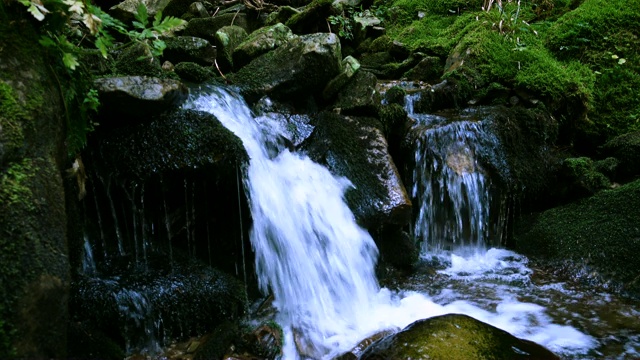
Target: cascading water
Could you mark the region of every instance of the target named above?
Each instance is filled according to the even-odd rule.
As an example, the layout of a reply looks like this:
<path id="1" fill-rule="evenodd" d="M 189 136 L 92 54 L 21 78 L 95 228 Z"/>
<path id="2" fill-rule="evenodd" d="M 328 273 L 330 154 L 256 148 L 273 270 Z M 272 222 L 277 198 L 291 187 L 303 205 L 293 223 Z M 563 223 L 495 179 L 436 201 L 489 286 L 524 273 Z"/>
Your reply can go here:
<path id="1" fill-rule="evenodd" d="M 347 350 L 352 343 L 350 334 L 358 334 L 370 310 L 367 306 L 379 291 L 374 272 L 377 250 L 370 235 L 355 223 L 353 215 L 343 200 L 344 191 L 351 185 L 347 179 L 334 177 L 327 169 L 315 163 L 305 156 L 293 153 L 286 149 L 274 149 L 281 134 L 269 130 L 279 127 L 269 125 L 268 118 L 260 119 L 264 126 L 259 126 L 242 100 L 221 89 L 209 89 L 190 101 L 189 108 L 211 112 L 228 128 L 241 138 L 251 159 L 245 180 L 253 219 L 251 242 L 256 254 L 256 269 L 262 291 L 273 291 L 283 328 L 296 332 L 298 342 L 306 354 L 319 357 L 337 349 Z"/>
<path id="2" fill-rule="evenodd" d="M 278 144 L 279 134 L 272 130 L 280 127 L 270 125 L 270 117 L 254 119 L 246 104 L 239 97 L 219 88 L 206 88 L 191 97 L 188 108 L 212 113 L 228 128 L 241 138 L 251 159 L 244 181 L 248 193 L 253 220 L 251 239 L 256 258 L 256 269 L 262 290 L 273 292 L 279 313 L 277 319 L 285 331 L 285 360 L 301 358 L 331 359 L 349 350 L 360 341 L 382 330 L 402 328 L 417 320 L 449 313 L 464 313 L 506 330 L 519 337 L 536 341 L 554 351 L 564 354 L 583 354 L 595 345 L 593 339 L 570 326 L 554 324 L 543 306 L 518 301 L 515 295 L 499 286 L 496 294 L 479 302 L 431 279 L 416 278 L 421 284 L 406 283 L 412 291 L 393 291 L 378 287 L 374 272 L 377 250 L 370 236 L 355 223 L 353 215 L 343 200 L 343 193 L 350 184 L 347 179 L 337 178 L 305 156 L 293 153 Z M 476 253 L 474 258 L 453 257 L 446 269 L 439 271 L 439 276 L 454 279 L 474 274 L 498 283 L 529 284 L 530 271 L 523 260 L 514 253 L 505 250 Z M 486 212 L 474 227 L 470 224 L 459 233 L 475 231 L 476 239 L 486 240 Z M 469 186 L 481 181 L 479 177 L 460 181 L 460 188 Z M 480 206 L 483 200 L 477 196 L 475 204 L 459 206 Z"/>
<path id="3" fill-rule="evenodd" d="M 412 192 L 418 212 L 414 228 L 414 232 L 418 240 L 422 242 L 422 254 L 433 253 L 461 248 L 471 248 L 484 249 L 490 246 L 500 246 L 505 219 L 505 201 L 492 182 L 487 172 L 477 159 L 477 153 L 491 151 L 500 147 L 497 137 L 487 130 L 484 122 L 466 119 L 470 116 L 459 118 L 454 121 L 442 116 L 426 114 L 417 114 L 413 112 L 413 103 L 419 94 L 406 96 L 406 105 L 409 115 L 417 121 L 414 131 L 416 137 L 415 154 L 414 182 Z"/>

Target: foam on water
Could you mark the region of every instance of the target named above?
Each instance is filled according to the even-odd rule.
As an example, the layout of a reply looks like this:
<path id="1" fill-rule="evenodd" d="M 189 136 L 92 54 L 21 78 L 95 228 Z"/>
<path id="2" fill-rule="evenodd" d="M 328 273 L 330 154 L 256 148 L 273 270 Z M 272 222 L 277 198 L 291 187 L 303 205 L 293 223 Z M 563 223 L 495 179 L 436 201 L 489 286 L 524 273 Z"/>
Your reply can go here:
<path id="1" fill-rule="evenodd" d="M 263 290 L 273 292 L 279 314 L 277 319 L 285 331 L 284 359 L 296 359 L 301 357 L 296 348 L 294 338 L 305 348 L 306 357 L 329 359 L 349 350 L 363 339 L 384 329 L 404 327 L 417 320 L 449 313 L 462 313 L 501 328 L 517 336 L 535 341 L 559 353 L 582 353 L 594 346 L 594 339 L 569 326 L 553 324 L 543 306 L 518 300 L 517 292 L 510 290 L 519 286 L 530 286 L 529 277 L 531 270 L 526 267 L 526 258 L 509 251 L 494 249 L 484 252 L 471 252 L 441 255 L 448 264 L 439 274 L 459 283 L 476 284 L 479 280 L 492 282 L 492 294 L 482 301 L 475 301 L 457 288 L 449 287 L 429 296 L 427 291 L 393 291 L 378 287 L 374 271 L 377 250 L 369 234 L 357 225 L 343 198 L 344 191 L 350 184 L 348 180 L 331 175 L 327 169 L 300 155 L 277 146 L 279 134 L 270 127 L 268 118 L 254 119 L 246 104 L 238 97 L 224 90 L 211 88 L 193 97 L 185 107 L 212 113 L 228 128 L 241 138 L 251 159 L 245 180 L 253 218 L 251 239 L 255 252 L 259 283 Z"/>

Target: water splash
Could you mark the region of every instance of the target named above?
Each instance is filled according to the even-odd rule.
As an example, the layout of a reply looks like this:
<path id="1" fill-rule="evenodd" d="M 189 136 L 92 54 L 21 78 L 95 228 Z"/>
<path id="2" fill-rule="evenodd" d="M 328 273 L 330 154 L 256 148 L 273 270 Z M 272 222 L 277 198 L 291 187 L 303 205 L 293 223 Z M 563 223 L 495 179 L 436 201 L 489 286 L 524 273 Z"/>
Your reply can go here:
<path id="1" fill-rule="evenodd" d="M 320 357 L 337 348 L 347 348 L 352 345 L 351 334 L 358 333 L 370 310 L 367 306 L 378 290 L 374 269 L 378 251 L 370 235 L 357 225 L 343 198 L 345 190 L 351 185 L 347 179 L 334 177 L 329 171 L 303 155 L 293 153 L 278 146 L 280 134 L 271 130 L 279 127 L 269 125 L 269 117 L 263 117 L 256 121 L 244 101 L 224 90 L 210 88 L 192 99 L 186 108 L 210 112 L 242 140 L 251 160 L 245 178 L 253 221 L 251 240 L 256 255 L 256 269 L 261 290 L 273 292 L 282 324 L 297 335 L 298 349 L 315 357 Z"/>

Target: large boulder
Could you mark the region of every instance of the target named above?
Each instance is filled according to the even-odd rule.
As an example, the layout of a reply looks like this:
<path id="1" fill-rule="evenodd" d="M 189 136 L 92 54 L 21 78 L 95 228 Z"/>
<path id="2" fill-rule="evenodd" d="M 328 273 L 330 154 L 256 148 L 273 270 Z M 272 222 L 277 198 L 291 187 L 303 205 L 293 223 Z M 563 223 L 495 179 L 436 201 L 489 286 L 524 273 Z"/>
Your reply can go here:
<path id="1" fill-rule="evenodd" d="M 315 131 L 302 145 L 302 149 L 306 151 L 313 160 L 326 165 L 332 173 L 348 178 L 354 186 L 346 192 L 346 199 L 358 222 L 369 230 L 381 251 L 382 260 L 397 267 L 407 267 L 412 265 L 417 258 L 416 244 L 400 230 L 411 220 L 412 205 L 395 165 L 388 151 L 388 144 L 382 130 L 383 126 L 378 119 L 370 117 L 353 117 L 341 115 L 331 112 L 323 112 L 317 118 Z"/>
<path id="2" fill-rule="evenodd" d="M 236 68 L 239 68 L 245 65 L 257 57 L 278 47 L 286 43 L 295 37 L 295 36 L 290 29 L 281 23 L 278 23 L 274 25 L 261 28 L 250 34 L 248 38 L 238 45 L 233 54 L 233 61 Z"/>
<path id="3" fill-rule="evenodd" d="M 619 188 L 601 191 L 593 196 L 564 206 L 551 209 L 536 215 L 524 217 L 517 222 L 515 232 L 516 250 L 532 258 L 555 262 L 570 262 L 569 268 L 575 270 L 575 274 L 587 275 L 586 281 L 605 284 L 610 289 L 620 289 L 636 296 L 640 296 L 640 260 L 637 255 L 640 251 L 640 228 L 637 223 L 640 218 L 640 179 Z"/>
<path id="4" fill-rule="evenodd" d="M 199 37 L 214 43 L 216 38 L 216 34 L 222 27 L 234 25 L 241 27 L 248 33 L 252 30 L 251 22 L 245 13 L 225 13 L 225 14 L 217 15 L 213 17 L 203 18 L 196 18 L 189 21 L 186 27 L 180 35 Z"/>
<path id="5" fill-rule="evenodd" d="M 629 179 L 634 177 L 640 175 L 640 130 L 622 135 L 616 137 L 606 143 L 603 147 L 604 153 L 617 159 L 619 163 L 617 174 L 621 179 Z"/>
<path id="6" fill-rule="evenodd" d="M 109 9 L 109 13 L 115 18 L 125 23 L 130 23 L 135 20 L 135 14 L 136 16 L 140 4 L 145 4 L 149 18 L 153 18 L 157 12 L 161 12 L 172 0 L 125 0 Z"/>
<path id="7" fill-rule="evenodd" d="M 365 360 L 400 359 L 425 360 L 446 360 L 450 359 L 467 360 L 483 359 L 502 360 L 555 360 L 560 358 L 542 346 L 530 341 L 517 338 L 507 332 L 468 316 L 460 314 L 448 314 L 417 321 L 408 326 L 400 332 L 386 337 L 370 345 L 358 359 Z"/>
<path id="8" fill-rule="evenodd" d="M 230 70 L 234 67 L 233 58 L 233 53 L 238 45 L 239 45 L 248 37 L 247 31 L 241 27 L 232 25 L 223 27 L 216 32 L 215 39 L 215 44 L 218 50 L 218 54 L 217 65 L 224 71 Z"/>
<path id="9" fill-rule="evenodd" d="M 257 58 L 229 78 L 240 86 L 243 94 L 249 101 L 254 101 L 265 95 L 278 99 L 285 99 L 291 101 L 299 100 L 312 95 L 319 95 L 329 81 L 339 73 L 342 60 L 340 42 L 336 34 L 324 33 L 316 33 L 295 38 L 280 47 Z"/>
<path id="10" fill-rule="evenodd" d="M 113 176 L 124 178 L 143 180 L 151 176 L 178 170 L 189 170 L 216 166 L 220 172 L 225 171 L 235 175 L 235 168 L 248 161 L 248 157 L 240 139 L 222 125 L 212 114 L 191 110 L 177 110 L 154 118 L 149 122 L 142 122 L 97 134 L 94 147 L 101 157 L 100 161 L 103 167 Z"/>
<path id="11" fill-rule="evenodd" d="M 94 85 L 98 91 L 101 103 L 107 111 L 130 115 L 150 115 L 157 114 L 170 108 L 179 106 L 188 97 L 188 90 L 186 86 L 178 81 L 170 79 L 163 79 L 141 76 L 127 76 L 123 77 L 115 77 L 99 78 L 94 81 Z"/>
<path id="12" fill-rule="evenodd" d="M 67 126 L 66 109 L 62 101 L 68 94 L 65 69 L 54 74 L 56 59 L 49 58 L 38 43 L 40 35 L 35 29 L 33 18 L 18 4 L 2 4 L 0 8 L 3 19 L 0 23 L 0 37 L 2 41 L 0 48 L 0 250 L 0 359 L 19 358 L 31 359 L 50 358 L 66 358 L 67 322 L 68 318 L 67 303 L 70 278 L 67 244 L 66 216 L 62 174 L 66 164 L 65 130 Z"/>

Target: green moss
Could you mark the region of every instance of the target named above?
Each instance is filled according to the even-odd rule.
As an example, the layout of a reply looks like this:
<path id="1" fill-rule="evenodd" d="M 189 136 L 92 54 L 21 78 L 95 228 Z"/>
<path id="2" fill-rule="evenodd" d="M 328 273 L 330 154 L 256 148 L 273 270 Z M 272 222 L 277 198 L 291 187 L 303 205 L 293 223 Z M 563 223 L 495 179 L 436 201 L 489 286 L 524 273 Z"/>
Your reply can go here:
<path id="1" fill-rule="evenodd" d="M 529 341 L 518 339 L 507 332 L 468 316 L 459 314 L 448 314 L 414 322 L 402 331 L 379 340 L 367 348 L 360 358 L 364 360 L 381 359 L 413 359 L 417 360 L 438 359 L 491 359 L 496 360 L 503 359 L 508 360 L 523 359 L 559 359 L 553 353 L 541 346 Z"/>
<path id="2" fill-rule="evenodd" d="M 640 179 L 615 189 L 602 191 L 591 197 L 578 202 L 548 210 L 534 217 L 523 219 L 517 224 L 515 235 L 517 250 L 529 255 L 543 257 L 553 260 L 570 260 L 590 267 L 609 279 L 622 283 L 627 289 L 640 296 L 640 259 L 637 255 L 640 251 L 640 228 L 637 223 L 640 218 Z"/>
<path id="3" fill-rule="evenodd" d="M 592 193 L 602 189 L 608 188 L 611 184 L 608 178 L 596 169 L 593 160 L 587 157 L 582 157 L 578 158 L 569 158 L 564 160 L 564 166 L 568 173 L 570 181 L 572 181 L 578 184 Z"/>
<path id="4" fill-rule="evenodd" d="M 29 123 L 26 109 L 16 100 L 13 88 L 3 81 L 0 84 L 0 129 L 3 129 L 0 133 L 0 141 L 3 145 L 3 150 L 4 154 L 1 155 L 0 162 L 6 157 L 10 157 L 24 147 L 24 135 L 22 125 L 25 122 Z"/>
<path id="5" fill-rule="evenodd" d="M 594 93 L 594 105 L 589 115 L 592 123 L 582 129 L 587 133 L 604 135 L 603 140 L 627 132 L 640 129 L 640 94 L 637 90 L 640 86 L 640 3 L 635 0 L 585 0 L 576 10 L 567 13 L 547 30 L 546 45 L 562 59 L 576 59 L 587 65 L 597 75 Z"/>

